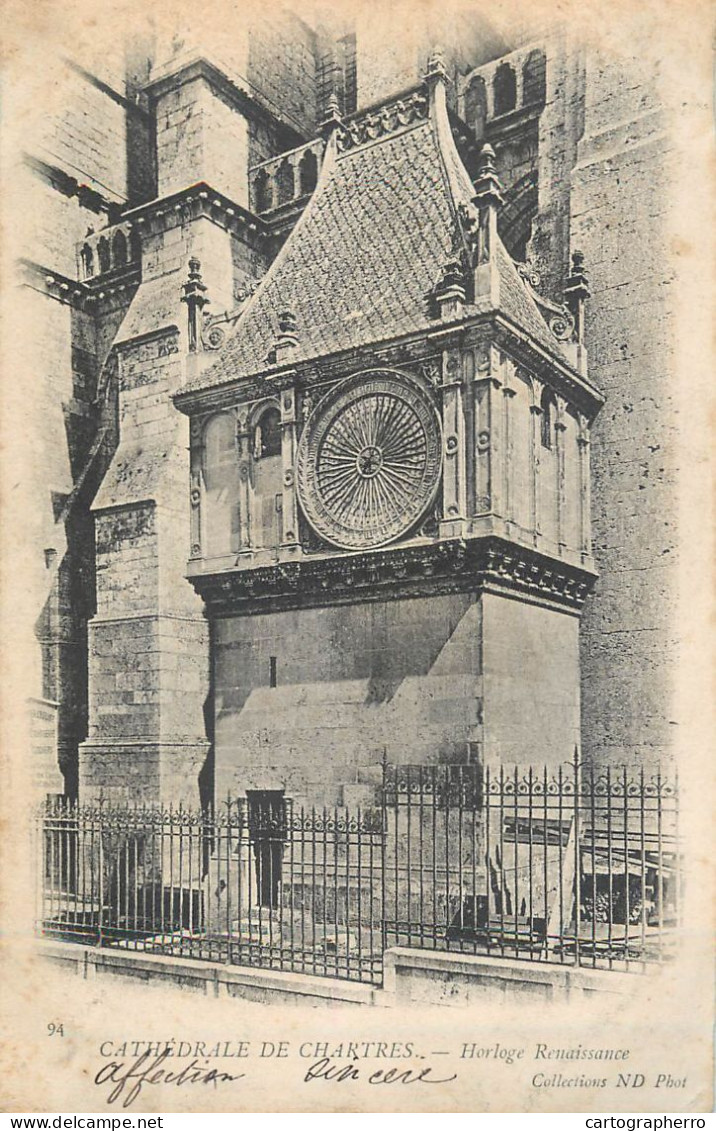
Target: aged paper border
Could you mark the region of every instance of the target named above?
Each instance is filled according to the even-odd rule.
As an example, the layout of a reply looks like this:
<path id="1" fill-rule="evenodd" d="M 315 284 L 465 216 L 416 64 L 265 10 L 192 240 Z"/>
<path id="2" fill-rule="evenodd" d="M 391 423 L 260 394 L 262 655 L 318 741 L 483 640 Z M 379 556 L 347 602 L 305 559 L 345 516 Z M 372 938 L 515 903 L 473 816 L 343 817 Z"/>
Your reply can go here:
<path id="1" fill-rule="evenodd" d="M 685 794 L 684 823 L 689 874 L 684 945 L 678 965 L 645 978 L 631 1001 L 597 997 L 576 1008 L 508 1007 L 488 998 L 480 1012 L 450 1009 L 362 1010 L 244 1006 L 240 1000 L 213 1000 L 157 987 L 68 980 L 37 960 L 32 939 L 32 861 L 28 841 L 27 732 L 19 706 L 29 685 L 27 634 L 32 615 L 23 582 L 23 560 L 30 547 L 24 531 L 33 504 L 24 491 L 24 469 L 42 456 L 23 441 L 30 389 L 23 378 L 23 345 L 34 333 L 12 279 L 24 208 L 13 179 L 28 100 L 52 105 L 55 93 L 43 74 L 46 60 L 72 42 L 106 44 L 130 22 L 143 21 L 148 5 L 130 0 L 124 5 L 45 2 L 26 7 L 10 0 L 3 5 L 2 264 L 3 305 L 2 454 L 2 737 L 3 765 L 1 890 L 4 934 L 3 1055 L 0 1070 L 0 1109 L 10 1111 L 111 1111 L 91 1080 L 100 1064 L 97 1048 L 104 1039 L 207 1039 L 291 1042 L 287 1059 L 252 1057 L 242 1084 L 203 1091 L 145 1090 L 130 1114 L 157 1111 L 329 1112 L 412 1111 L 654 1111 L 705 1112 L 712 1107 L 711 1037 L 713 968 L 714 885 L 710 857 L 713 804 L 712 552 L 713 547 L 711 450 L 714 418 L 711 365 L 713 154 L 709 57 L 715 10 L 703 0 L 662 0 L 645 11 L 639 0 L 544 5 L 545 16 L 559 14 L 588 37 L 601 38 L 613 51 L 638 50 L 660 60 L 671 109 L 678 175 L 673 186 L 671 246 L 677 277 L 681 575 L 677 683 L 678 757 Z M 342 1039 L 412 1041 L 427 1052 L 468 1042 L 530 1048 L 538 1041 L 630 1047 L 633 1071 L 688 1076 L 683 1092 L 588 1090 L 541 1093 L 528 1083 L 535 1068 L 463 1061 L 457 1080 L 426 1092 L 377 1090 L 365 1084 L 309 1086 L 302 1081 L 302 1063 L 293 1050 L 302 1041 L 338 1042 Z M 226 0 L 218 0 L 209 8 L 166 0 L 151 7 L 157 20 L 181 11 L 219 27 Z M 49 1040 L 47 1024 L 62 1019 L 66 1036 Z M 496 17 L 507 19 L 517 8 L 504 2 L 493 7 Z M 388 5 L 382 0 L 364 0 L 379 20 Z"/>

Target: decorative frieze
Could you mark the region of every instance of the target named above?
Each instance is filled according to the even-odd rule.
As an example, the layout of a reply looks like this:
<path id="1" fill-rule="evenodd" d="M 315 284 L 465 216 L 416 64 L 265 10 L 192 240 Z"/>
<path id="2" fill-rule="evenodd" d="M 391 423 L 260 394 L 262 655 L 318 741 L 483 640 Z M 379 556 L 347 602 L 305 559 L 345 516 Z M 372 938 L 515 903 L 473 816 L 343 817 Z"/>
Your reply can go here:
<path id="1" fill-rule="evenodd" d="M 241 569 L 192 576 L 192 584 L 205 601 L 212 615 L 248 615 L 272 609 L 346 603 L 471 590 L 518 593 L 546 606 L 577 612 L 591 589 L 596 575 L 590 570 L 556 562 L 546 556 L 495 537 L 466 540 L 456 539 L 424 546 L 403 547 L 356 554 L 306 558 L 247 570 Z"/>
<path id="2" fill-rule="evenodd" d="M 368 110 L 344 122 L 338 134 L 338 151 L 342 152 L 373 141 L 427 118 L 428 114 L 428 97 L 422 86 L 411 93 Z"/>

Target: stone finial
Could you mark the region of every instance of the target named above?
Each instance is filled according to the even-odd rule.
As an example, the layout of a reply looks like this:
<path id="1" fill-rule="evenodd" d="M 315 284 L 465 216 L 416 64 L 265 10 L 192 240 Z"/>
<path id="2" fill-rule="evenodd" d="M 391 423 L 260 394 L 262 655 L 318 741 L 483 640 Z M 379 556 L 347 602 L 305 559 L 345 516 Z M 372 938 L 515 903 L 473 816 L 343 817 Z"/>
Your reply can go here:
<path id="1" fill-rule="evenodd" d="M 446 83 L 450 81 L 449 76 L 445 62 L 444 53 L 441 46 L 435 45 L 428 59 L 425 77 L 425 81 L 429 83 L 437 81 Z"/>
<path id="2" fill-rule="evenodd" d="M 577 293 L 583 298 L 589 297 L 588 280 L 584 264 L 584 255 L 581 251 L 577 250 L 572 253 L 572 268 L 566 284 L 565 293 Z"/>
<path id="3" fill-rule="evenodd" d="M 574 320 L 574 337 L 580 345 L 584 340 L 584 310 L 585 302 L 589 295 L 588 280 L 584 264 L 584 254 L 578 250 L 572 253 L 572 268 L 564 289 L 565 302 Z"/>
<path id="4" fill-rule="evenodd" d="M 342 115 L 339 101 L 336 92 L 332 91 L 329 97 L 326 113 L 319 125 L 318 131 L 322 137 L 327 138 L 335 131 L 340 129 L 342 125 Z"/>
<path id="5" fill-rule="evenodd" d="M 187 303 L 189 352 L 197 352 L 199 338 L 198 327 L 198 315 L 204 307 L 209 304 L 210 300 L 205 293 L 207 288 L 203 281 L 201 274 L 201 263 L 197 258 L 192 256 L 189 261 L 189 269 L 188 280 L 182 287 L 181 301 Z"/>
<path id="6" fill-rule="evenodd" d="M 466 299 L 466 288 L 463 268 L 457 259 L 451 259 L 444 263 L 441 270 L 441 275 L 434 289 L 435 300 L 438 307 L 440 318 L 444 321 L 457 317 L 463 310 Z"/>
<path id="7" fill-rule="evenodd" d="M 279 334 L 275 346 L 275 355 L 276 363 L 279 364 L 288 359 L 299 343 L 299 337 L 296 316 L 290 311 L 285 311 L 279 314 Z"/>
<path id="8" fill-rule="evenodd" d="M 491 204 L 496 206 L 503 202 L 502 187 L 498 176 L 495 159 L 495 152 L 491 144 L 487 143 L 482 147 L 478 161 L 477 172 L 475 182 L 475 202 L 480 207 Z"/>
<path id="9" fill-rule="evenodd" d="M 295 335 L 297 330 L 297 324 L 295 315 L 289 311 L 279 314 L 279 328 L 282 335 Z"/>

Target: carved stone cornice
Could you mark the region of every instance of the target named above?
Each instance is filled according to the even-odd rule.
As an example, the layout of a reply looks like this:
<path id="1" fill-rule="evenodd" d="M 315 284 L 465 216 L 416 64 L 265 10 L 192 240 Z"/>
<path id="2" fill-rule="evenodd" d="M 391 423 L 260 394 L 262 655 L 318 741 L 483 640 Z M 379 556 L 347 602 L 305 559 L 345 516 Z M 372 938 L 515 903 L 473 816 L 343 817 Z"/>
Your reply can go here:
<path id="1" fill-rule="evenodd" d="M 23 284 L 79 309 L 86 310 L 91 307 L 92 299 L 89 289 L 85 283 L 72 280 L 58 272 L 26 259 L 20 259 L 17 264 L 20 277 Z"/>
<path id="2" fill-rule="evenodd" d="M 207 218 L 225 230 L 237 236 L 250 245 L 257 244 L 269 237 L 270 229 L 263 219 L 211 187 L 208 183 L 200 182 L 190 187 L 144 204 L 122 214 L 122 220 L 130 223 L 141 231 L 155 233 L 162 233 L 194 219 Z"/>
<path id="3" fill-rule="evenodd" d="M 595 416 L 605 402 L 605 397 L 588 379 L 564 361 L 559 361 L 544 349 L 502 313 L 497 313 L 488 320 L 494 336 L 494 344 L 512 356 L 575 405 L 591 419 Z"/>
<path id="4" fill-rule="evenodd" d="M 344 152 L 379 139 L 415 123 L 424 120 L 428 117 L 428 98 L 425 88 L 421 85 L 383 102 L 362 110 L 357 114 L 343 121 L 338 133 L 338 152 Z"/>
<path id="5" fill-rule="evenodd" d="M 366 368 L 375 363 L 419 366 L 424 362 L 433 360 L 437 348 L 494 346 L 542 378 L 590 420 L 595 416 L 605 399 L 595 386 L 565 362 L 548 353 L 503 315 L 490 312 L 460 321 L 451 326 L 441 325 L 432 330 L 359 347 L 296 364 L 300 382 L 306 385 L 321 384 L 349 375 L 358 367 Z M 237 401 L 249 400 L 279 376 L 279 371 L 261 376 L 244 378 L 203 389 L 181 389 L 173 396 L 177 408 L 185 413 L 229 406 Z"/>
<path id="6" fill-rule="evenodd" d="M 70 279 L 58 272 L 26 259 L 22 259 L 17 262 L 21 279 L 24 284 L 74 308 L 93 314 L 101 315 L 128 304 L 139 282 L 139 269 L 128 270 L 122 277 L 104 285 L 99 285 L 95 280 L 90 283 Z"/>
<path id="7" fill-rule="evenodd" d="M 493 536 L 482 538 L 458 539 L 358 553 L 306 558 L 254 568 L 246 568 L 191 576 L 189 580 L 206 604 L 210 616 L 246 615 L 292 608 L 331 605 L 469 591 L 502 593 L 577 615 L 597 578 L 595 572 L 569 564 Z"/>

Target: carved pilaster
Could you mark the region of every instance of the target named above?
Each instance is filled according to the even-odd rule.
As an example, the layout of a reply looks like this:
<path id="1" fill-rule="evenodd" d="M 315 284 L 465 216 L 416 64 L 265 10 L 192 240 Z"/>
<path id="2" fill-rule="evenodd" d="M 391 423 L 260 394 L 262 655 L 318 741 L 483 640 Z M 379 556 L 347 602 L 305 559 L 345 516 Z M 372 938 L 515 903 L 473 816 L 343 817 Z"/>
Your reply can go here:
<path id="1" fill-rule="evenodd" d="M 199 559 L 202 554 L 202 523 L 201 512 L 202 490 L 202 470 L 204 449 L 203 442 L 205 417 L 191 419 L 190 428 L 190 559 Z"/>
<path id="2" fill-rule="evenodd" d="M 443 516 L 440 526 L 440 537 L 460 537 L 464 532 L 464 523 L 466 515 L 466 479 L 465 436 L 461 356 L 459 350 L 450 348 L 443 351 L 442 368 L 442 402 L 444 457 L 443 484 Z"/>
<path id="3" fill-rule="evenodd" d="M 591 557 L 591 497 L 589 440 L 589 420 L 581 413 L 578 418 L 579 432 L 578 437 L 580 488 L 580 549 L 583 562 Z"/>
<path id="4" fill-rule="evenodd" d="M 540 433 L 542 410 L 540 402 L 544 386 L 537 378 L 531 377 L 529 382 L 531 395 L 530 414 L 530 441 L 531 455 L 529 481 L 529 499 L 530 527 L 533 533 L 534 544 L 536 545 L 541 533 L 540 494 L 539 490 L 541 463 L 540 457 L 541 441 Z"/>
<path id="5" fill-rule="evenodd" d="M 237 410 L 236 423 L 236 433 L 239 480 L 239 558 L 251 552 L 251 489 L 250 474 L 251 442 L 248 411 L 244 408 Z"/>
<path id="6" fill-rule="evenodd" d="M 483 344 L 476 349 L 474 412 L 475 481 L 476 514 L 485 513 L 504 515 L 504 469 L 506 453 L 504 447 L 504 422 L 502 404 L 502 380 L 499 351 L 492 344 Z"/>
<path id="7" fill-rule="evenodd" d="M 512 416 L 514 410 L 513 403 L 517 392 L 513 383 L 515 369 L 513 363 L 506 358 L 502 365 L 503 382 L 502 387 L 502 430 L 504 458 L 502 462 L 502 487 L 503 515 L 506 522 L 512 522 L 514 518 L 514 508 L 513 489 L 514 467 L 513 449 L 514 445 L 513 432 L 514 432 Z"/>
<path id="8" fill-rule="evenodd" d="M 557 477 L 556 492 L 557 522 L 557 539 L 560 549 L 564 549 L 566 545 L 566 485 L 565 442 L 567 403 L 562 397 L 556 396 L 556 405 L 555 436 L 556 458 L 556 473 Z"/>
<path id="9" fill-rule="evenodd" d="M 293 549 L 298 546 L 298 516 L 294 466 L 295 468 L 297 436 L 296 388 L 292 383 L 284 385 L 280 395 L 281 426 L 282 432 L 281 446 L 282 464 L 282 503 L 283 527 L 282 546 Z"/>

